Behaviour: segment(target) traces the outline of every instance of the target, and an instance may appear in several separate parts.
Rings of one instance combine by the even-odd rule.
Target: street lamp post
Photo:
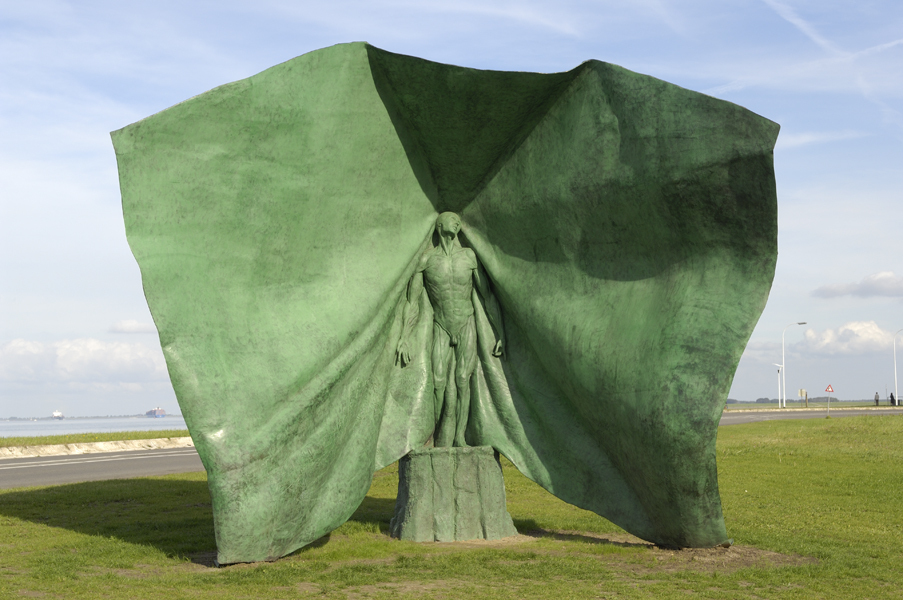
[[[781,376],[783,365],[775,363],[772,364],[778,368],[777,373],[778,393],[777,397],[779,404],[779,409],[780,407],[781,399],[782,395],[781,390],[782,389],[781,382]]]
[[[784,336],[786,329],[794,325],[804,325],[808,322],[795,322],[797,323],[792,323],[786,326],[782,332],[782,383],[783,391],[781,401],[778,406],[786,409],[786,371],[785,364],[786,366],[785,351]]]
[[[897,370],[896,347],[896,339],[899,334],[903,331],[903,329],[899,329],[894,335],[893,343],[894,347],[894,364],[895,386],[895,390],[894,394],[895,396],[897,407],[901,406],[897,384]]]

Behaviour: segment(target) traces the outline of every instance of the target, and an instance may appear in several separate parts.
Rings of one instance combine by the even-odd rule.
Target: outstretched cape
[[[348,520],[367,492],[373,473],[426,442],[434,426],[427,344],[431,326],[427,296],[422,293],[413,364],[403,369],[394,365],[406,285],[428,243],[437,214],[448,209],[461,215],[466,243],[477,253],[500,303],[507,337],[506,355],[499,361],[482,348],[467,438],[499,450],[529,477],[558,497],[604,516],[643,539],[674,546],[707,546],[726,541],[714,460],[717,425],[737,363],[766,301],[776,262],[776,202],[772,152],[779,126],[735,105],[594,60],[560,74],[488,72],[438,64],[354,43],[319,50],[196,97],[113,133],[128,240],[142,271],[143,284],[180,405],[209,477],[220,563],[273,559],[311,542]],[[478,325],[488,339],[486,315],[478,310]]]

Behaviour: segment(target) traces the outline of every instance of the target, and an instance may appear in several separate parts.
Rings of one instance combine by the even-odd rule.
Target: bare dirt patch
[[[455,583],[461,582],[443,581],[420,582],[412,581],[407,582],[385,583],[361,586],[343,590],[348,600],[361,600],[372,597],[376,594],[412,595],[417,597],[441,600],[455,597]]]
[[[92,566],[87,569],[88,573],[99,575],[110,574],[129,579],[150,579],[162,577],[172,568],[178,570],[185,567],[182,565],[177,565],[171,568],[145,564],[137,564],[133,567],[129,568],[109,568],[97,566]],[[196,570],[200,568],[196,565],[189,563],[185,563],[189,569]]]
[[[550,538],[565,541],[578,541],[586,543],[614,545],[624,547],[644,548],[643,557],[647,559],[639,563],[632,559],[615,554],[602,556],[601,559],[615,563],[621,563],[622,567],[636,574],[670,573],[680,571],[717,572],[729,572],[748,567],[771,567],[794,566],[818,563],[816,558],[797,555],[785,554],[742,545],[734,545],[727,547],[670,549],[657,546],[628,534],[598,534],[586,532],[537,530],[528,534],[540,538]]]
[[[654,563],[645,565],[624,565],[630,570],[639,574],[652,573],[667,573],[679,571],[720,572],[731,572],[748,567],[772,567],[795,566],[818,563],[816,558],[797,555],[788,555],[746,546],[735,545],[728,548],[695,548],[676,550],[663,549],[655,547],[651,551]]]
[[[279,586],[272,588],[274,591],[283,592],[281,591],[292,592],[307,595],[322,595],[322,587],[321,585],[308,582],[300,582],[291,587],[283,586]]]
[[[540,538],[530,535],[520,534],[493,540],[473,540],[450,542],[432,542],[436,547],[457,549],[466,548],[505,548],[535,541]]]
[[[600,534],[588,532],[557,530],[531,530],[517,535],[495,540],[475,540],[455,542],[437,542],[429,544],[441,553],[483,549],[529,550],[540,556],[544,554],[551,555],[580,553],[579,544],[604,545],[635,549],[639,552],[587,553],[616,570],[624,571],[626,576],[644,576],[689,571],[707,573],[728,573],[747,567],[778,567],[814,564],[818,562],[816,558],[775,552],[748,546],[736,545],[728,547],[674,549],[661,547],[628,534]],[[436,597],[448,591],[450,582],[404,582],[382,583],[378,585],[348,588],[342,591],[352,594],[349,598],[365,597],[377,593],[394,592],[398,594],[421,594],[425,597]],[[215,567],[216,552],[194,553],[182,567],[191,570]],[[396,555],[379,558],[357,559],[338,561],[331,564],[327,570],[333,570],[348,565],[368,564],[388,565],[397,559]],[[535,546],[540,539],[562,542],[560,550],[545,544],[540,547]],[[240,563],[227,566],[231,569],[254,568],[264,563]],[[283,559],[298,559],[302,555],[300,551]]]
[[[110,572],[121,577],[132,579],[145,579],[157,577],[163,573],[163,569],[150,567],[143,568],[139,565],[138,567],[127,569],[112,569],[110,570],[96,569],[98,571]]]
[[[435,542],[434,547],[447,551],[474,549],[511,549],[526,548],[541,539],[615,546],[626,548],[635,548],[642,552],[626,554],[593,554],[600,560],[636,575],[663,574],[684,571],[729,573],[747,567],[772,567],[795,566],[818,563],[816,558],[791,554],[784,554],[748,546],[734,545],[727,547],[673,549],[660,547],[629,534],[601,534],[577,531],[567,531],[531,530],[514,536],[493,540],[475,540],[455,542]],[[529,549],[538,554],[556,554],[556,550],[538,549],[534,547]],[[386,563],[391,562],[393,558],[348,562]]]

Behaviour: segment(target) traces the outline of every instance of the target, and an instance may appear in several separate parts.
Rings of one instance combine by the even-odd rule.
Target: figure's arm
[[[496,343],[493,349],[492,354],[497,357],[502,355],[505,342],[505,337],[500,307],[496,297],[492,292],[488,278],[478,261],[476,267],[473,271],[474,284],[486,307],[486,313],[491,325],[496,333]]]
[[[419,269],[412,277],[408,284],[406,294],[406,300],[403,308],[402,319],[402,332],[396,348],[395,363],[403,368],[411,362],[411,357],[408,342],[408,337],[416,322],[419,311],[419,299],[423,289],[423,273]]]

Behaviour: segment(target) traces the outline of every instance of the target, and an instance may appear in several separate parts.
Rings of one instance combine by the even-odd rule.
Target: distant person
[[[875,399],[875,406],[879,406],[880,398],[878,393],[876,391],[874,401]]]
[[[890,402],[891,406],[896,406],[896,399],[893,392],[891,392],[890,395]]]

